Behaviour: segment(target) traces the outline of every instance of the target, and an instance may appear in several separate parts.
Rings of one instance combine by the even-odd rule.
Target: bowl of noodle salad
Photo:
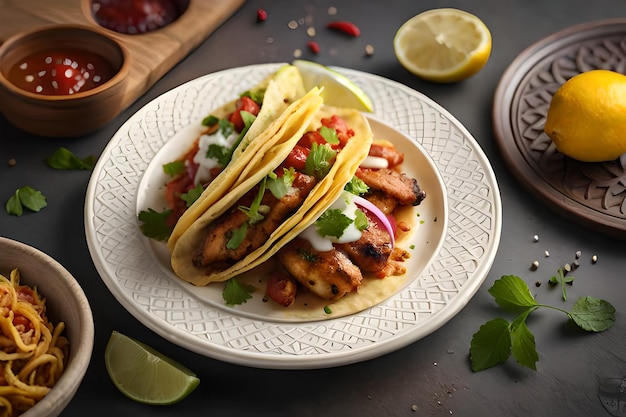
[[[21,416],[25,417],[58,416],[74,396],[87,370],[93,349],[94,337],[94,324],[90,305],[80,285],[64,267],[45,253],[18,241],[0,237],[0,417]]]

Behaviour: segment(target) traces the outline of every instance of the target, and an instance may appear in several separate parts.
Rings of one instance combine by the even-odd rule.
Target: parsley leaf
[[[560,284],[562,291],[562,296],[563,302],[567,300],[566,288],[566,284],[572,284],[575,278],[571,276],[565,276],[563,267],[557,270],[557,274],[551,277],[548,282],[552,285]]]
[[[347,216],[339,209],[327,209],[315,222],[318,233],[323,237],[328,236],[341,237],[346,228],[354,221]]]
[[[246,301],[252,297],[251,293],[257,289],[252,286],[240,283],[234,278],[230,278],[226,283],[226,285],[222,293],[222,296],[227,305],[231,306],[245,303]]]
[[[354,222],[357,229],[357,230],[362,231],[366,229],[368,227],[369,223],[367,216],[362,210],[358,209],[355,212],[355,218]]]
[[[93,169],[96,161],[96,157],[92,155],[82,159],[77,156],[65,147],[59,147],[46,161],[51,168],[63,170],[88,170]]]
[[[540,307],[550,308],[564,313],[580,328],[586,331],[601,332],[611,328],[615,321],[615,308],[607,301],[591,297],[582,297],[577,300],[573,307],[571,312],[560,308],[537,303],[525,282],[519,277],[512,275],[506,275],[495,281],[489,291],[499,306],[505,310],[518,311],[519,315],[510,323],[505,319],[497,318],[483,324],[473,336],[470,345],[470,358],[472,370],[476,372],[504,363],[512,353],[519,364],[534,370],[539,359],[536,349],[534,336],[527,326],[526,321],[529,315]]]
[[[138,215],[138,220],[144,223],[140,225],[140,229],[145,236],[156,240],[163,241],[168,239],[172,231],[171,227],[167,225],[166,221],[172,212],[173,211],[169,209],[162,212],[158,212],[150,208],[146,211],[141,211]]]
[[[23,215],[23,208],[26,208],[34,212],[38,212],[43,208],[47,206],[46,197],[41,192],[36,190],[29,186],[23,186],[16,190],[14,194],[9,198],[5,205],[5,208],[8,214],[19,216]]]
[[[337,153],[330,146],[322,145],[318,145],[317,143],[313,143],[309,154],[306,160],[304,173],[311,176],[315,176],[315,178],[319,180],[325,177],[331,168],[331,164]]]

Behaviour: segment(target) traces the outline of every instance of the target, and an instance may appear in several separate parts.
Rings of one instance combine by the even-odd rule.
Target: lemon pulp
[[[321,95],[325,103],[337,107],[353,108],[361,111],[372,112],[374,108],[372,101],[363,90],[347,77],[340,73],[326,66],[315,62],[304,60],[295,60],[291,63],[297,67],[301,74],[305,89],[309,90],[314,87],[318,87],[323,88]]]
[[[412,73],[424,79],[435,82],[447,83],[460,81],[473,75],[483,68],[490,56],[492,45],[492,40],[490,32],[484,22],[474,15],[458,9],[450,8],[440,8],[426,11],[415,16],[404,23],[395,34],[393,42],[395,55],[401,64]]]

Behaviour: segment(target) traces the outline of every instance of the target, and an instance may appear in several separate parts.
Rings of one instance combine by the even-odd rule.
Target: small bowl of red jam
[[[128,54],[123,46],[113,38],[102,32],[82,25],[55,25],[37,28],[14,35],[0,46],[0,110],[9,121],[20,129],[39,136],[56,137],[74,137],[84,135],[100,128],[117,116],[122,109],[130,66]]]

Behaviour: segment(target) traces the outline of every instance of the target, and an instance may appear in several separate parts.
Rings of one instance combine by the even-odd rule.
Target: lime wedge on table
[[[324,65],[310,61],[302,60],[295,60],[292,63],[301,73],[306,91],[316,86],[322,88],[323,86],[322,96],[326,104],[333,106],[340,107],[354,108],[361,111],[372,112],[374,108],[372,101],[361,88],[344,75]]]
[[[180,364],[170,359],[146,345],[116,331],[113,331],[106,347],[105,354],[105,363],[108,374],[116,387],[126,396],[136,401],[147,404],[162,405],[173,404],[180,401],[193,391],[199,385],[199,380],[195,374]]]

